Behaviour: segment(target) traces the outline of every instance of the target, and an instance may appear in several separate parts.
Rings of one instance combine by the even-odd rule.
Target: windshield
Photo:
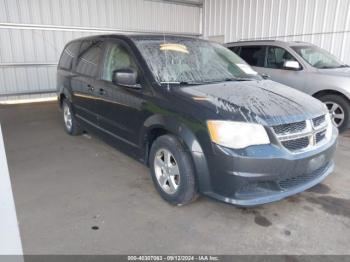
[[[169,38],[165,37],[164,39],[136,39],[135,42],[141,53],[147,62],[157,81],[161,83],[203,83],[236,80],[247,80],[260,79],[257,73],[239,57],[231,51],[220,45],[202,40],[181,38]]]
[[[320,69],[335,68],[344,67],[345,65],[332,55],[325,50],[322,49],[314,46],[292,46],[291,48],[297,52],[304,60],[312,66],[317,68]]]

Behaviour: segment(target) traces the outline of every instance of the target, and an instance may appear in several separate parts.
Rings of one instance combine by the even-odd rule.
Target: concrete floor
[[[321,184],[313,189],[283,201],[251,209],[244,209],[221,203],[202,197],[193,204],[182,207],[173,207],[162,200],[154,189],[147,168],[96,138],[88,135],[73,137],[66,135],[61,122],[61,116],[55,103],[36,104],[0,107],[0,121],[2,126],[23,245],[25,254],[172,254],[176,253],[189,254],[350,254],[350,133],[341,137],[336,157],[336,171]]]

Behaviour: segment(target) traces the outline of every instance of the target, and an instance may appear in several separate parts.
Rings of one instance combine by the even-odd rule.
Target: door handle
[[[93,92],[94,91],[94,87],[89,84],[86,86],[88,87],[88,91]]]
[[[101,95],[105,95],[106,93],[106,91],[104,89],[100,88],[99,91],[100,96]]]

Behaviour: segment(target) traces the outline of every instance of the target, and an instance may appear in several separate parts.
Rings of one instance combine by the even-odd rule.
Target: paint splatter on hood
[[[301,92],[281,84],[268,80],[261,81],[239,81],[182,87],[177,90],[180,95],[189,97],[199,103],[215,111],[217,118],[230,120],[260,123],[266,125],[274,125],[278,124],[296,122],[322,115],[327,113],[326,109],[321,102],[314,98]]]

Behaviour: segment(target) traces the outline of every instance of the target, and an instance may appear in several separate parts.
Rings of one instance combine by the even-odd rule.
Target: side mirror
[[[112,78],[112,82],[117,85],[128,87],[132,88],[139,89],[141,88],[140,84],[137,83],[137,76],[138,78],[137,72],[135,69],[129,68],[123,68],[125,69],[120,69],[113,71]]]
[[[301,68],[300,64],[298,63],[300,62],[295,61],[287,60],[289,61],[285,61],[283,66],[285,69],[294,70],[300,70]]]

